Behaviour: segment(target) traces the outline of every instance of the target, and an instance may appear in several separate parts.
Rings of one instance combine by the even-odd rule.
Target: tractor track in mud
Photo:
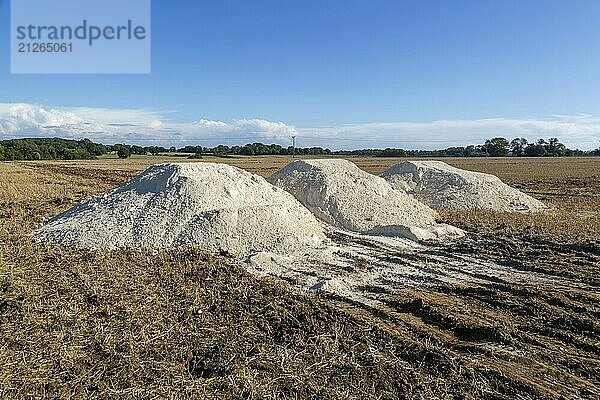
[[[595,272],[600,264],[600,245],[595,242],[572,244],[557,243],[531,236],[489,235],[471,235],[471,239],[452,245],[426,247],[417,251],[400,251],[369,245],[368,240],[355,240],[350,236],[336,234],[335,239],[350,245],[360,246],[375,259],[374,264],[395,264],[401,272],[393,279],[387,279],[360,288],[366,297],[377,300],[376,311],[370,311],[374,319],[402,325],[418,337],[428,337],[450,349],[459,357],[496,368],[512,379],[527,384],[529,379],[554,386],[586,388],[581,391],[566,389],[569,398],[597,398],[600,394],[600,282]],[[362,307],[354,301],[354,307]]]

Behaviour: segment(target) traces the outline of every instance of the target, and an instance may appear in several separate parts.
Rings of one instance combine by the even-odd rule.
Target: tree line
[[[93,159],[107,152],[107,147],[103,145],[94,143],[88,139],[78,140],[71,140],[56,138],[30,138],[26,139],[17,139],[0,141],[0,160],[56,160]]]
[[[213,148],[198,146],[187,146],[177,149],[173,147],[168,151],[175,152],[214,155],[220,156],[229,155],[246,155],[250,156],[255,155],[326,155],[332,154],[331,150],[325,148],[317,147],[295,148],[291,146],[286,147],[276,144],[253,143],[242,146],[231,146],[219,145]]]
[[[422,150],[384,149],[367,149],[348,151],[341,151],[333,152],[333,154],[348,155],[354,155],[378,157],[503,157],[507,156],[524,157],[560,157],[583,156],[600,156],[600,148],[592,151],[573,150],[568,148],[556,138],[550,138],[549,140],[541,139],[531,142],[524,138],[516,138],[510,141],[502,137],[497,137],[485,141],[485,143],[480,145],[470,145],[462,147],[450,147],[445,149],[435,150]]]
[[[154,155],[178,153],[191,153],[197,157],[204,155],[226,156],[231,155],[289,155],[293,154],[302,155],[327,155],[333,153],[328,149],[317,147],[295,148],[290,146],[286,147],[276,144],[253,143],[242,146],[231,146],[219,145],[214,147],[192,146],[186,146],[179,148],[174,147],[167,148],[160,146],[143,146],[122,144],[106,145],[94,143],[88,139],[78,140],[73,140],[57,138],[27,138],[25,139],[14,139],[0,141],[0,161],[25,160],[62,160],[93,159],[105,154],[114,153],[120,158],[127,158],[133,155]]]
[[[451,147],[440,150],[407,150],[395,148],[377,149],[366,149],[346,151],[332,151],[326,148],[316,147],[295,148],[291,146],[286,147],[276,144],[253,143],[242,146],[231,146],[219,145],[214,147],[192,146],[177,147],[145,146],[119,144],[109,145],[97,144],[88,139],[74,140],[55,138],[33,138],[4,140],[0,142],[0,160],[60,160],[93,159],[105,154],[114,153],[120,158],[129,158],[132,154],[141,155],[157,155],[178,153],[196,158],[206,155],[225,156],[240,155],[339,155],[381,157],[501,157],[508,156],[523,157],[566,156],[600,156],[600,148],[592,151],[573,150],[568,148],[556,138],[542,139],[530,142],[523,138],[516,138],[510,141],[501,137],[486,140],[485,144],[460,147]]]

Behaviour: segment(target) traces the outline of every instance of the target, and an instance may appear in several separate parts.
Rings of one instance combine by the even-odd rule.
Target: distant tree
[[[129,149],[125,147],[122,147],[117,150],[117,154],[119,158],[123,159],[128,158],[131,156],[131,153]]]
[[[500,137],[490,139],[485,142],[485,147],[487,152],[490,156],[497,157],[502,157],[507,155],[509,150],[509,143],[507,139]]]
[[[93,159],[102,154],[107,153],[107,147],[103,145],[94,143],[87,139],[84,139],[80,141],[57,138],[29,138],[25,139],[14,139],[2,141],[0,143],[3,149],[2,155],[2,159],[9,160],[35,160],[42,159],[46,160],[53,159]]]
[[[599,148],[595,150],[594,150],[593,154],[596,156],[600,156],[600,148]]]
[[[147,153],[146,149],[140,146],[134,145],[132,145],[131,148],[131,152],[132,154],[141,155],[146,155]]]
[[[523,156],[528,143],[527,139],[523,138],[516,138],[511,141],[510,145],[510,149],[513,156]]]
[[[213,154],[218,155],[222,155],[229,154],[229,147],[224,145],[219,145],[212,149]]]
[[[548,155],[553,156],[565,156],[566,150],[567,150],[565,145],[559,142],[558,138],[550,138],[546,149]]]
[[[130,147],[125,145],[118,144],[112,147],[116,148],[115,149],[119,158],[121,159],[125,159],[130,157],[131,155],[131,151]]]
[[[155,146],[150,146],[144,148],[145,151],[153,155],[157,155],[160,153],[168,152],[167,151],[167,149],[163,148],[165,147]]]
[[[403,149],[388,148],[384,150],[383,150],[380,155],[382,157],[407,157],[407,152]]]
[[[169,152],[173,153],[177,151],[176,149],[177,148],[173,146],[169,148]]]
[[[465,147],[450,147],[445,150],[447,156],[452,157],[463,157],[465,153],[466,149]]]
[[[247,144],[241,149],[240,154],[245,155],[250,155],[248,156],[255,155],[254,148],[249,144]]]
[[[537,145],[532,143],[528,144],[524,151],[524,155],[530,157],[541,157],[546,156],[547,153],[545,145],[539,144],[539,140]]]
[[[200,153],[200,154],[204,152],[204,150],[202,146],[192,146],[188,145],[177,150],[180,152],[185,153],[193,153],[195,154]]]
[[[95,156],[99,156],[106,153],[108,151],[107,150],[105,146],[100,144],[97,144],[86,138],[85,138],[79,142],[79,147],[83,148],[86,152]]]
[[[468,157],[474,156],[473,155],[475,149],[475,146],[473,145],[469,145],[465,147],[463,152],[463,156]]]

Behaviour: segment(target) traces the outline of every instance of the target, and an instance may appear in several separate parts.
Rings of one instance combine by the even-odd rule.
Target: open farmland
[[[600,260],[600,158],[494,159],[443,159],[458,168],[495,174],[507,183],[553,206],[546,215],[520,215],[486,212],[440,212],[445,221],[468,230],[470,238],[466,243],[432,249],[430,260],[421,260],[433,277],[455,276],[451,266],[435,260],[456,257],[491,262],[503,269],[461,272],[462,280],[433,279],[424,285],[409,281],[363,289],[376,295],[379,304],[370,306],[338,297],[306,295],[273,278],[257,278],[226,258],[191,250],[153,252],[126,250],[110,252],[77,251],[31,241],[29,235],[42,221],[84,199],[124,183],[151,163],[189,160],[170,157],[142,157],[125,160],[107,159],[91,161],[0,163],[0,397],[88,396],[95,397],[165,397],[324,398],[597,398],[600,394],[600,290],[597,273]],[[290,157],[205,158],[199,161],[225,162],[266,177],[292,161]],[[400,159],[351,158],[363,170],[377,174]],[[376,250],[379,256],[403,266],[413,261],[408,255]],[[348,264],[348,268],[369,269],[368,265]]]

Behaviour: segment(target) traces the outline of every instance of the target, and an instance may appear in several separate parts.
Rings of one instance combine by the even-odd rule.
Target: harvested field
[[[348,259],[347,270],[367,270],[383,262],[402,267],[404,277],[363,288],[365,295],[378,301],[373,306],[340,297],[304,294],[273,278],[257,278],[229,259],[192,250],[153,251],[78,251],[33,242],[28,235],[44,220],[90,196],[122,184],[150,164],[165,161],[165,158],[0,164],[0,397],[19,398],[85,396],[95,398],[213,397],[222,398],[482,398],[509,399],[598,398],[600,394],[600,282],[596,274],[600,259],[600,158],[556,159],[445,159],[450,165],[492,174],[555,208],[546,216],[482,212],[442,212],[445,220],[468,231],[471,239],[458,246],[436,246],[419,255],[387,249],[352,237],[336,237],[377,260]],[[229,163],[267,177],[290,161],[288,157],[252,158],[205,159]],[[356,158],[351,160],[370,173],[380,173],[399,159]],[[471,260],[472,271],[456,267],[448,260]]]

